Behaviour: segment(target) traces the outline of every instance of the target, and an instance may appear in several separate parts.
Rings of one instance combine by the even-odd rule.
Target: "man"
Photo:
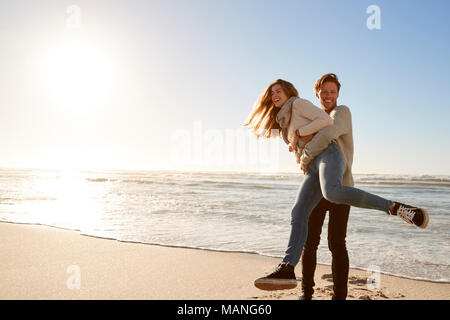
[[[332,254],[333,300],[346,300],[347,292],[349,265],[349,261],[345,238],[350,210],[350,206],[332,203],[323,198],[311,214],[309,219],[308,234],[302,256],[302,288],[303,294],[301,300],[311,300],[314,292],[314,274],[316,266],[316,254],[320,239],[321,232],[326,212],[329,211],[328,237],[328,246]],[[347,166],[343,179],[343,185],[352,186],[354,185],[351,169],[353,158],[353,142],[351,116],[347,108],[340,108],[337,103],[341,86],[335,74],[327,73],[317,80],[314,86],[314,90],[323,110],[329,114],[335,120],[333,125],[320,131],[315,136],[299,137],[306,143],[301,161],[301,168],[305,172],[311,159],[321,153],[332,140],[336,140],[344,155]]]

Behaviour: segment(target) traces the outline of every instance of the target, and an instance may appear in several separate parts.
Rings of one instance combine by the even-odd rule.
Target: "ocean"
[[[0,169],[0,221],[18,223],[39,224],[79,231],[85,235],[132,242],[232,252],[245,252],[282,258],[287,245],[290,229],[290,213],[303,178],[301,173],[192,172],[170,171],[68,171],[36,169]],[[355,182],[357,187],[389,199],[425,208],[430,213],[430,223],[426,229],[419,229],[394,216],[388,216],[384,212],[352,207],[348,224],[347,241],[351,267],[367,270],[375,267],[384,273],[408,278],[450,283],[450,176],[355,174]],[[317,256],[318,263],[331,265],[331,256],[327,242],[327,217],[325,221]]]

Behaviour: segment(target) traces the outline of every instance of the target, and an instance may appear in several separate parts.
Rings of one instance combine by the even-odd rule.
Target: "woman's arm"
[[[332,111],[332,115],[334,120],[334,124],[323,129],[318,132],[310,142],[306,144],[301,157],[301,162],[307,165],[316,157],[324,151],[328,146],[331,141],[336,139],[343,135],[351,133],[352,129],[352,124],[351,113],[348,107],[342,105],[337,107]]]
[[[317,132],[322,129],[333,124],[333,119],[324,111],[306,99],[299,98],[294,101],[292,106],[294,114],[301,114],[301,116],[307,119],[311,120],[311,122],[297,129],[300,136],[307,136]]]

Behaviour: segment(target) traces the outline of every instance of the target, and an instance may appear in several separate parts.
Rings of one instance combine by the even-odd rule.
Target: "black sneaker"
[[[258,288],[262,290],[281,290],[292,289],[297,286],[297,282],[294,271],[294,267],[292,265],[285,263],[281,263],[277,266],[276,270],[267,276],[261,278],[255,279],[254,285]]]
[[[392,214],[398,216],[410,224],[413,224],[420,228],[426,228],[428,224],[429,220],[429,216],[427,212],[423,209],[411,206],[397,202],[394,202],[394,206]]]

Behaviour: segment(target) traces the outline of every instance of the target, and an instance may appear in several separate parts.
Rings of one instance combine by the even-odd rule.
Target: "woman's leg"
[[[294,269],[300,259],[307,236],[308,232],[308,223],[310,214],[322,198],[322,194],[320,188],[318,169],[315,165],[315,161],[313,161],[310,166],[298,193],[295,204],[292,209],[291,214],[291,231],[288,246],[283,261],[278,266],[275,271],[268,275],[255,280],[254,285],[258,288],[264,290],[282,290],[295,288],[297,285]]]
[[[302,253],[303,247],[306,241],[308,232],[308,223],[310,214],[322,198],[319,179],[319,173],[314,161],[311,165],[298,192],[295,204],[292,209],[291,214],[291,231],[287,248],[283,262],[291,265],[295,267],[299,261]]]
[[[344,204],[362,208],[374,209],[383,211],[390,215],[389,208],[393,203],[393,202],[389,200],[353,187],[345,186],[342,185],[342,179],[346,166],[344,157],[339,147],[336,143],[332,142],[328,147],[317,159],[317,165],[319,168],[319,175],[321,190],[324,197],[331,202],[339,204]]]

